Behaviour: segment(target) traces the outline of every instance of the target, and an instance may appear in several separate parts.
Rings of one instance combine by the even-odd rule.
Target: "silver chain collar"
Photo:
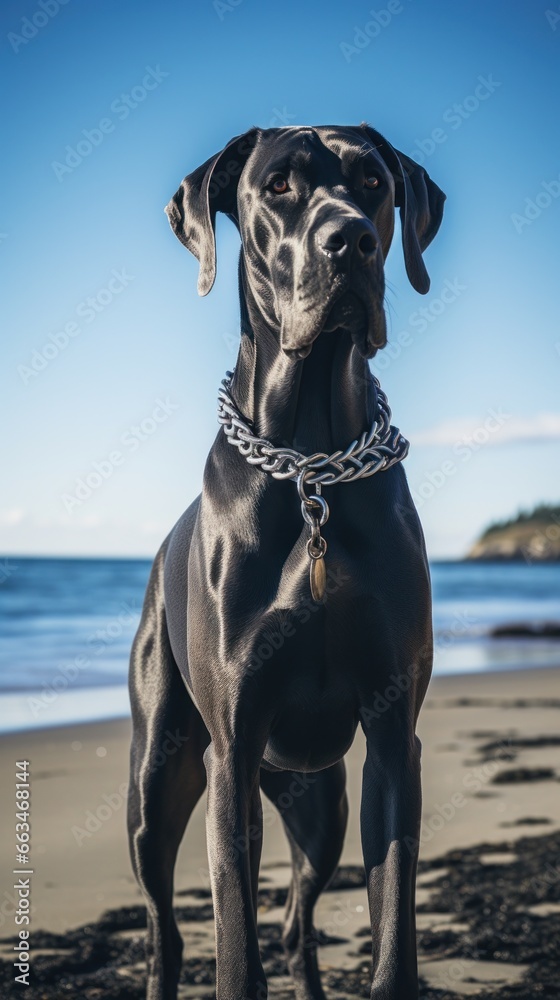
[[[229,372],[221,385],[218,396],[218,419],[223,428],[229,443],[237,448],[250,464],[258,466],[277,479],[297,479],[304,475],[306,484],[328,486],[343,482],[350,482],[371,476],[403,460],[408,453],[409,443],[391,423],[391,411],[386,397],[377,378],[373,377],[377,392],[377,415],[369,431],[364,432],[343,451],[339,450],[330,455],[318,452],[308,456],[288,447],[276,447],[255,433],[236,407],[230,393],[233,373]]]
[[[279,480],[292,479],[297,481],[303,519],[311,526],[312,532],[308,544],[308,553],[310,557],[310,582],[313,599],[320,603],[324,600],[326,584],[324,560],[327,544],[319,529],[329,520],[329,508],[321,493],[321,487],[357,481],[385,470],[406,458],[410,444],[391,423],[391,411],[386,397],[377,378],[373,376],[377,392],[377,415],[369,431],[364,432],[343,451],[339,450],[329,455],[318,452],[308,456],[288,447],[276,447],[269,441],[258,436],[234,404],[230,390],[234,373],[228,372],[218,393],[218,421],[222,425],[227,439],[251,465],[255,465]],[[306,495],[306,486],[316,486],[316,494]]]

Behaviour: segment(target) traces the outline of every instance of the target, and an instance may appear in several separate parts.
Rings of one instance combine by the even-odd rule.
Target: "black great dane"
[[[260,788],[273,803],[291,801],[281,812],[294,863],[283,940],[297,1000],[322,1000],[312,908],[338,866],[347,822],[344,758],[361,724],[367,741],[360,822],[372,929],[372,1000],[414,1000],[418,997],[414,892],[421,805],[420,749],[414,728],[430,677],[432,656],[430,582],[422,531],[401,464],[402,442],[395,427],[381,432],[383,395],[366,362],[386,343],[384,264],[393,236],[395,206],[399,206],[407,276],[418,293],[426,293],[430,282],[421,256],[440,226],[445,196],[420,167],[365,124],[354,127],[295,127],[250,130],[185,178],[166,211],[175,234],[200,261],[199,293],[209,293],[215,278],[215,216],[221,210],[240,228],[241,344],[235,370],[221,397],[223,423],[207,460],[201,493],[170,533],[156,557],[132,654],[130,682],[133,719],[129,827],[132,864],[148,905],[148,1000],[175,1000],[183,946],[172,911],[173,873],[177,850],[193,808],[207,787],[207,839],[217,942],[217,1000],[266,1000],[267,990],[255,926],[262,827]],[[167,756],[161,752],[168,732],[183,734],[180,749]]]

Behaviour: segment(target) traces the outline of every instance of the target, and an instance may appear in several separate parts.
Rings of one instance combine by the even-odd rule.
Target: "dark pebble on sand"
[[[502,771],[495,775],[492,780],[492,784],[506,784],[527,783],[553,780],[557,777],[554,769],[543,767],[532,768],[528,767],[519,767]]]

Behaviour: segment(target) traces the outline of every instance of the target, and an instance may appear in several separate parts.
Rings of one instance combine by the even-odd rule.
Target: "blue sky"
[[[0,549],[7,553],[150,555],[200,487],[204,458],[215,435],[216,387],[235,359],[238,324],[236,265],[239,238],[227,218],[218,224],[218,279],[205,300],[196,295],[197,264],[172,236],[162,209],[185,174],[250,125],[357,123],[366,118],[402,150],[421,160],[448,197],[443,227],[425,256],[433,287],[423,298],[406,281],[398,237],[387,262],[390,345],[374,366],[388,395],[396,422],[413,443],[405,468],[421,511],[431,557],[460,556],[487,521],[538,501],[560,499],[560,344],[558,288],[558,237],[560,218],[560,138],[555,124],[560,62],[560,5],[431,0],[328,3],[187,0],[158,3],[66,0],[20,0],[4,3],[1,18],[4,165],[0,217],[0,252],[5,279],[2,300],[3,485],[0,515]],[[75,503],[77,482],[97,470],[101,484]]]

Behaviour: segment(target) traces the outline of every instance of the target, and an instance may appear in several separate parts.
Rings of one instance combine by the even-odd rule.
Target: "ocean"
[[[150,560],[21,558],[12,556],[0,562],[0,732],[127,716],[129,712],[126,680],[130,647],[138,623],[150,565]],[[560,665],[560,639],[503,637],[494,639],[490,632],[499,625],[560,623],[560,564],[492,564],[457,562],[436,562],[431,564],[434,604],[435,674],[469,673]]]

